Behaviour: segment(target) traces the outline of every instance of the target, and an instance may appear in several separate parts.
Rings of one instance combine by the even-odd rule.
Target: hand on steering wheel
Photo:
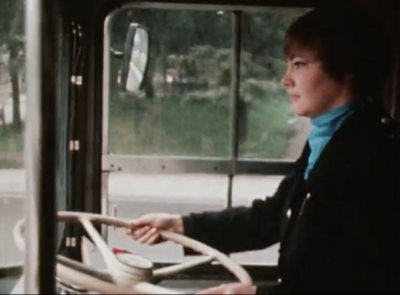
[[[131,236],[136,240],[144,244],[153,245],[165,241],[162,237],[159,231],[162,230],[174,232],[178,234],[183,234],[183,223],[182,219],[180,215],[167,214],[161,213],[156,213],[154,214],[148,214],[141,217],[137,219],[130,221],[131,227],[136,230],[127,229],[126,233]]]
[[[100,269],[74,261],[57,254],[57,276],[60,280],[69,284],[78,286],[83,289],[89,291],[93,291],[102,294],[182,294],[170,289],[160,287],[153,284],[154,283],[177,274],[190,268],[217,260],[237,277],[241,283],[251,285],[252,281],[247,272],[225,255],[214,249],[204,244],[171,231],[159,230],[160,237],[166,240],[170,240],[201,253],[205,255],[204,257],[188,262],[161,269],[153,270],[153,263],[139,256],[125,253],[114,254],[107,245],[91,222],[97,222],[102,224],[134,230],[133,225],[127,220],[94,214],[75,212],[58,212],[58,221],[80,221],[100,251],[107,265],[107,269]],[[23,227],[24,221],[20,220],[17,224],[14,230],[14,238],[17,245],[22,252],[25,248],[25,243],[23,237]]]

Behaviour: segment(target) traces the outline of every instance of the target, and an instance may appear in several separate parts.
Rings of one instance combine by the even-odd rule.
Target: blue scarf
[[[314,127],[309,134],[308,141],[311,151],[308,160],[308,164],[306,168],[304,178],[307,179],[311,170],[314,166],[323,150],[333,135],[339,128],[346,118],[350,115],[355,111],[354,103],[350,103],[329,111],[315,118],[311,119],[311,123]]]

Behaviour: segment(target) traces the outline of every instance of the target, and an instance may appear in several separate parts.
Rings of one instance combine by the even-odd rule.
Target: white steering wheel
[[[136,255],[123,253],[114,254],[98,232],[91,222],[95,222],[110,226],[132,229],[129,220],[95,214],[76,212],[58,212],[58,221],[79,221],[83,226],[98,248],[102,255],[108,269],[100,269],[72,260],[57,254],[56,274],[58,279],[72,286],[78,286],[84,290],[96,292],[102,294],[184,294],[170,289],[157,286],[154,284],[160,281],[173,276],[188,269],[217,260],[225,267],[235,275],[240,282],[248,284],[252,284],[252,280],[246,271],[239,265],[222,253],[204,244],[184,236],[168,231],[160,231],[160,234],[164,239],[172,241],[197,251],[205,255],[198,259],[169,267],[154,270],[152,262],[146,259]],[[24,252],[25,246],[23,230],[24,220],[20,220],[14,228],[14,240],[20,250]]]

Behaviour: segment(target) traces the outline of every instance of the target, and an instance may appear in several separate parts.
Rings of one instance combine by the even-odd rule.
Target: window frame
[[[141,4],[127,4],[109,14],[106,20],[104,28],[103,73],[103,98],[102,171],[106,173],[129,171],[135,173],[142,172],[147,174],[182,173],[201,173],[235,175],[240,174],[279,175],[286,175],[293,167],[295,160],[277,159],[241,159],[238,154],[239,145],[237,117],[239,106],[239,85],[241,41],[240,33],[242,29],[241,19],[240,15],[241,11],[251,11],[255,12],[266,11],[286,11],[291,8],[232,6],[184,4],[139,3]],[[231,72],[232,78],[230,100],[231,104],[230,125],[230,154],[228,158],[206,157],[148,156],[118,155],[110,154],[109,147],[109,112],[110,90],[109,84],[110,78],[110,25],[115,14],[127,8],[169,9],[194,10],[207,10],[216,11],[220,10],[231,11],[234,15],[232,24],[233,34],[232,63]]]

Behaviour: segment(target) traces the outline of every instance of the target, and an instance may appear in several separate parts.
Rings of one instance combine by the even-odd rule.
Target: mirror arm
[[[118,51],[112,48],[110,48],[110,52],[114,55],[113,56],[120,59],[123,58],[124,54],[124,52]]]

